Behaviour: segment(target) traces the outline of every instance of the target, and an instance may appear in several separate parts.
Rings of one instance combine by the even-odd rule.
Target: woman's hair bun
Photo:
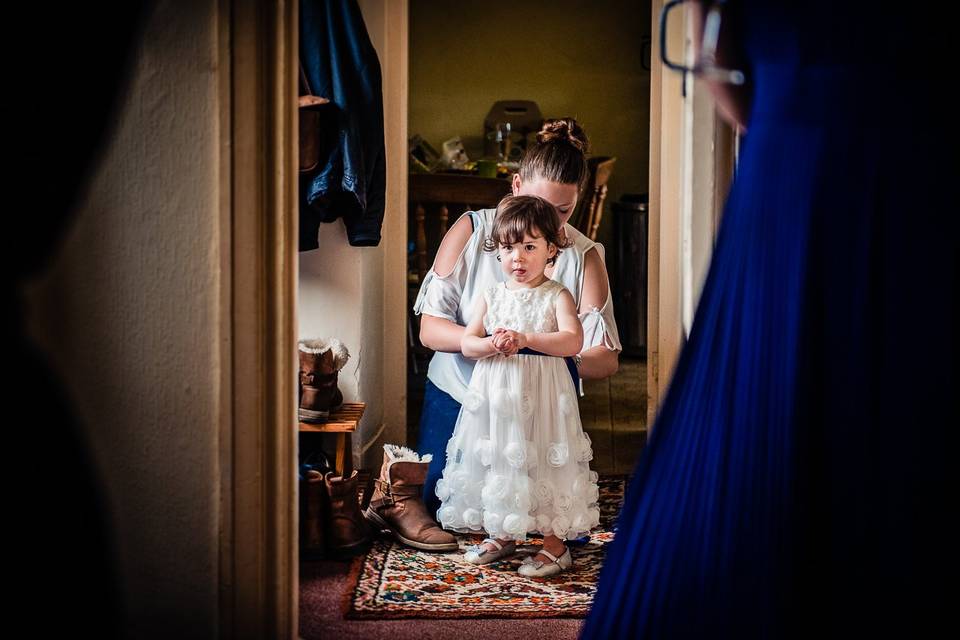
[[[537,135],[537,143],[556,143],[565,142],[573,146],[583,153],[587,152],[589,143],[585,132],[576,120],[569,118],[550,119],[546,120]]]

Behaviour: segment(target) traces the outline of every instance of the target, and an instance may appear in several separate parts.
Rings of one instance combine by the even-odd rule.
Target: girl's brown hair
[[[521,161],[519,172],[522,181],[541,179],[562,184],[577,184],[578,189],[583,187],[588,174],[586,155],[589,144],[585,131],[573,118],[547,119],[537,136],[537,141],[527,151]]]
[[[498,205],[493,225],[489,236],[485,239],[483,249],[489,252],[497,251],[502,244],[522,244],[525,235],[544,238],[548,244],[553,244],[557,249],[556,255],[548,260],[548,264],[554,264],[562,249],[572,245],[572,241],[568,239],[561,240],[559,218],[553,206],[545,200],[536,196],[521,195],[515,196],[510,195],[502,199]]]

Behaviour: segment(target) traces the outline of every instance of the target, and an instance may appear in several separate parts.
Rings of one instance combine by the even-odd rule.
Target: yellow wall
[[[649,161],[649,74],[641,64],[643,38],[651,34],[649,1],[606,0],[592,3],[563,0],[509,3],[412,0],[410,11],[410,88],[409,135],[420,134],[439,150],[443,141],[459,134],[472,158],[482,154],[483,120],[495,100],[524,99],[536,101],[545,117],[576,116],[586,129],[595,155],[612,155],[618,158],[609,186],[608,204],[626,192],[647,192]],[[607,225],[601,226],[601,241],[608,235]],[[611,222],[608,212],[603,222]]]

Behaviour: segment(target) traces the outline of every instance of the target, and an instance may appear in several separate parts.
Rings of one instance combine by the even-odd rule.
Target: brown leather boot
[[[395,445],[384,444],[385,454],[379,478],[375,482],[374,492],[364,515],[373,525],[382,530],[388,530],[402,543],[418,549],[437,552],[458,550],[458,543],[455,536],[441,528],[429,514],[422,500],[422,491],[432,454],[424,455],[422,459],[417,453],[408,448]]]
[[[300,517],[300,551],[301,559],[310,560],[322,559],[324,552],[323,518],[324,484],[323,474],[315,470],[308,470],[301,481],[300,488],[301,492],[300,497],[301,502]]]
[[[328,471],[324,476],[329,511],[326,515],[325,522],[327,527],[325,533],[327,550],[336,555],[353,555],[365,551],[372,538],[370,528],[360,509],[358,473],[355,469],[348,479],[335,475],[335,471]]]
[[[336,338],[328,339],[309,339],[299,341],[299,382],[300,386],[299,409],[299,421],[310,423],[322,423],[328,419],[330,411],[339,408],[343,402],[343,397],[337,385],[339,372],[348,360],[349,353],[344,345]]]

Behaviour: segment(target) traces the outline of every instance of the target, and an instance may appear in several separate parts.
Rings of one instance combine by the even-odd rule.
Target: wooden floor
[[[584,381],[584,396],[579,399],[582,424],[593,442],[594,458],[590,467],[599,473],[631,473],[646,440],[646,365],[644,360],[621,357],[619,371],[609,379],[598,381]],[[428,359],[417,359],[417,372],[413,372],[412,361],[408,369],[408,441],[413,447],[418,440],[419,424]]]
[[[584,396],[580,398],[581,419],[585,430],[592,440],[594,452],[591,469],[599,473],[612,474],[630,474],[646,441],[646,363],[641,360],[621,358],[619,370],[614,376],[605,380],[584,382]]]

